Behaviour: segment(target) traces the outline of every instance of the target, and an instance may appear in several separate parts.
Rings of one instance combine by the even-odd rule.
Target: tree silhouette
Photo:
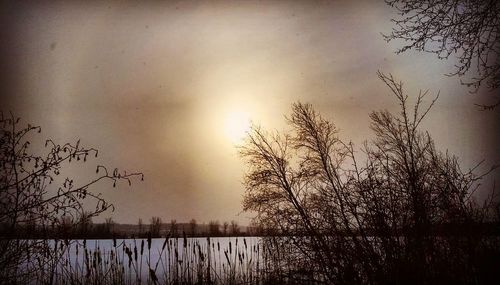
[[[197,230],[198,224],[197,226],[197,222],[194,218],[190,220],[189,225],[190,232],[191,236],[195,236],[197,234]]]
[[[138,221],[138,236],[141,237],[143,236],[144,226],[142,218],[139,218]]]
[[[208,229],[209,236],[219,236],[221,234],[220,231],[220,224],[218,220],[213,220],[209,222]]]
[[[92,229],[93,223],[92,219],[93,213],[88,211],[84,211],[80,216],[77,222],[77,234],[81,237],[85,237],[89,235]]]
[[[35,263],[28,262],[37,257],[44,260],[57,254],[56,250],[52,248],[46,240],[20,240],[22,229],[25,225],[29,224],[44,228],[49,227],[56,228],[64,221],[63,227],[75,221],[86,221],[80,224],[87,226],[91,218],[109,209],[113,209],[113,205],[103,199],[100,193],[96,193],[90,190],[101,182],[108,181],[112,182],[114,187],[120,181],[127,181],[130,186],[133,177],[144,177],[141,173],[119,172],[116,168],[112,171],[101,165],[96,166],[96,177],[79,185],[70,177],[63,177],[63,171],[68,165],[83,163],[92,157],[97,157],[98,149],[82,147],[81,142],[58,144],[50,139],[46,140],[45,146],[48,151],[46,155],[38,155],[31,151],[31,138],[42,131],[40,126],[19,126],[20,119],[11,114],[7,116],[0,112],[0,223],[2,227],[0,246],[0,280],[14,280],[22,284],[30,271],[40,270],[44,267],[27,268]],[[83,204],[88,205],[94,205],[90,209]],[[23,270],[19,269],[20,264],[24,266]]]
[[[170,223],[170,233],[172,237],[178,237],[179,235],[179,226],[176,219],[172,219]]]
[[[500,45],[498,38],[500,31],[500,4],[494,0],[478,0],[474,1],[462,0],[454,1],[444,0],[434,1],[396,0],[386,0],[386,3],[398,11],[399,18],[392,20],[394,27],[391,33],[383,36],[387,41],[398,40],[404,40],[403,46],[396,53],[401,53],[411,49],[435,53],[439,59],[448,59],[451,55],[457,58],[456,69],[448,75],[465,76],[471,69],[476,72],[470,80],[462,83],[477,90],[484,81],[489,89],[497,89],[500,85],[500,63],[499,59]]]
[[[109,217],[105,219],[104,227],[104,231],[108,236],[112,235],[110,236],[114,235],[116,222],[114,221],[112,217]]]
[[[485,174],[477,175],[470,171],[462,172],[456,158],[437,150],[429,134],[420,130],[420,125],[437,98],[432,99],[427,107],[422,106],[427,93],[419,93],[415,105],[410,107],[401,83],[379,72],[379,77],[389,88],[400,104],[400,112],[395,114],[385,111],[370,113],[375,139],[365,142],[362,152],[366,155],[361,158],[356,154],[353,144],[340,139],[335,125],[315,112],[310,104],[294,103],[288,122],[294,131],[283,134],[267,132],[258,126],[254,126],[240,152],[247,162],[249,168],[244,181],[246,188],[243,205],[245,210],[256,212],[255,223],[263,227],[278,229],[279,236],[264,239],[268,247],[274,250],[276,271],[292,280],[303,277],[337,284],[384,283],[414,283],[479,282],[491,272],[478,275],[480,256],[489,251],[498,259],[498,241],[489,238],[478,229],[491,217],[489,207],[476,204],[472,196]],[[457,235],[457,229],[463,230]]]
[[[225,221],[222,226],[223,234],[225,237],[228,234],[229,224],[227,221]]]
[[[239,234],[240,233],[240,229],[238,223],[236,221],[232,220],[230,226],[230,231],[231,235],[235,236]]]
[[[151,237],[156,238],[160,237],[161,231],[162,218],[156,216],[152,216],[150,220],[149,230]]]

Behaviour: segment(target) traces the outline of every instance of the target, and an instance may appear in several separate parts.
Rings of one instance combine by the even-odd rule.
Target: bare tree
[[[400,104],[400,113],[394,114],[384,111],[370,114],[375,139],[365,143],[363,164],[359,163],[352,143],[340,140],[336,126],[315,112],[311,105],[295,103],[288,121],[293,131],[287,134],[269,133],[255,125],[240,152],[247,162],[249,169],[244,181],[246,188],[243,205],[245,210],[256,212],[255,223],[263,227],[278,229],[279,236],[266,238],[265,242],[274,252],[277,272],[293,279],[306,277],[337,284],[384,283],[393,282],[442,283],[477,279],[476,271],[480,266],[469,259],[472,248],[479,249],[484,253],[489,241],[485,236],[451,237],[449,229],[459,225],[463,228],[468,228],[485,220],[486,210],[476,205],[471,197],[483,175],[476,175],[472,171],[462,172],[455,157],[437,151],[429,134],[420,130],[420,124],[437,98],[432,99],[427,107],[423,107],[426,92],[418,94],[414,107],[409,107],[408,96],[404,94],[401,83],[379,72],[379,77],[389,88]],[[439,238],[435,231],[447,229]]]
[[[174,219],[172,219],[170,223],[170,232],[171,236],[176,237],[178,237],[179,233],[179,226],[176,220]]]
[[[219,221],[210,221],[208,227],[210,237],[211,236],[219,236],[220,234],[220,225]]]
[[[73,233],[73,231],[75,227],[75,223],[70,216],[61,216],[59,221],[57,225],[58,235],[64,238],[69,238]]]
[[[491,90],[500,87],[500,43],[498,39],[500,32],[500,4],[494,0],[457,0],[453,1],[447,0],[430,1],[402,0],[386,0],[387,4],[395,8],[399,14],[399,18],[393,19],[394,27],[391,34],[383,35],[387,41],[398,40],[403,40],[405,44],[396,52],[400,53],[412,49],[434,53],[441,59],[446,59],[454,55],[457,59],[456,70],[450,73],[450,75],[464,76],[472,69],[478,74],[472,76],[472,81],[462,83],[477,90],[484,81]]]
[[[239,234],[240,233],[240,229],[238,223],[236,221],[232,220],[230,226],[230,231],[231,235],[235,236]]]
[[[370,228],[379,239],[384,253],[383,264],[395,272],[402,269],[407,276],[398,276],[399,281],[411,278],[421,284],[429,281],[441,283],[450,281],[457,282],[465,280],[469,283],[481,276],[474,271],[482,265],[462,259],[469,255],[472,248],[484,250],[489,242],[488,237],[484,235],[473,236],[475,227],[487,221],[492,204],[491,198],[482,206],[476,203],[473,195],[480,185],[483,177],[495,169],[483,174],[476,174],[473,170],[463,171],[460,166],[457,157],[438,151],[429,133],[420,131],[420,124],[436,101],[438,96],[433,99],[427,107],[423,107],[428,92],[422,92],[417,96],[415,105],[410,108],[408,95],[404,94],[403,85],[392,77],[379,73],[379,76],[397,98],[400,105],[400,114],[392,114],[386,111],[372,112],[370,116],[372,121],[371,128],[375,135],[375,139],[365,145],[364,151],[367,155],[367,163],[363,170],[363,178],[358,186],[358,201],[363,207],[363,228]],[[460,230],[460,238],[449,236],[442,238],[438,235],[449,235]],[[404,236],[404,245],[400,241],[399,236]]]
[[[144,229],[144,224],[142,218],[139,218],[138,223],[138,232],[140,233],[138,233],[140,237],[142,236]]]
[[[105,232],[108,234],[114,234],[116,222],[114,221],[112,217],[109,217],[105,219]]]
[[[223,231],[223,235],[226,236],[228,234],[229,224],[227,221],[225,221],[222,226]]]
[[[191,236],[195,236],[197,232],[197,221],[195,219],[191,219],[189,223],[189,227]]]
[[[96,177],[80,184],[76,183],[72,177],[64,177],[64,169],[70,164],[77,164],[87,162],[90,158],[98,155],[98,149],[83,147],[79,141],[73,144],[69,143],[58,144],[50,139],[46,139],[45,146],[48,150],[47,154],[41,155],[34,153],[31,149],[31,141],[42,129],[38,126],[19,126],[20,119],[11,114],[7,116],[0,112],[0,224],[4,225],[1,236],[19,238],[20,228],[29,223],[42,227],[50,226],[54,228],[62,221],[77,221],[85,214],[87,220],[109,209],[113,209],[113,205],[104,200],[99,193],[90,190],[101,182],[111,181],[115,187],[117,182],[125,180],[131,185],[131,178],[144,176],[140,173],[119,172],[116,168],[112,171],[101,165],[96,166]],[[0,280],[15,280],[24,284],[23,278],[29,278],[28,273],[43,269],[29,262],[28,257],[34,258],[37,256],[43,259],[54,254],[47,241],[40,240],[34,241],[6,239],[1,239],[0,247]],[[84,200],[86,205],[94,204],[94,208],[84,208]],[[19,271],[19,265],[23,265],[24,269]],[[27,268],[32,264],[34,268]]]
[[[154,216],[150,218],[150,221],[149,230],[151,237],[158,238],[156,237],[160,237],[162,220],[160,217]]]
[[[88,236],[91,232],[93,223],[92,218],[92,212],[86,211],[84,211],[80,216],[77,223],[78,231],[79,236],[84,238]]]

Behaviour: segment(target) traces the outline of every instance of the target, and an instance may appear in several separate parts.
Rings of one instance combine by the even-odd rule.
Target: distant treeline
[[[197,224],[194,228],[192,223],[166,223],[142,225],[110,223],[108,222],[102,223],[93,223],[86,225],[79,224],[51,226],[37,225],[19,225],[14,229],[10,228],[5,225],[0,225],[0,238],[43,239],[97,239],[130,238],[193,237],[223,237],[246,236],[307,236],[306,232],[283,232],[277,229],[264,228],[256,226],[249,226],[228,228],[215,222]],[[434,225],[431,231],[433,235],[440,236],[460,236],[481,235],[500,236],[500,223],[496,222],[486,222],[484,223],[448,224]],[[392,233],[398,235],[411,235],[411,229],[400,229]],[[378,234],[366,228],[363,232],[369,236],[377,236]],[[348,233],[342,234],[337,232],[336,235],[357,235],[357,233]],[[331,233],[325,232],[325,236],[331,235]]]
[[[154,238],[167,237],[218,237],[241,236],[266,236],[279,234],[277,230],[263,228],[258,226],[239,226],[236,221],[227,222],[211,221],[207,224],[205,223],[199,224],[193,219],[188,223],[178,223],[175,219],[166,224],[158,217],[154,217],[150,219],[149,224],[144,224],[140,218],[138,224],[121,224],[114,222],[110,217],[103,223],[93,223],[90,217],[76,222],[72,222],[68,219],[63,219],[56,225],[20,224],[13,228],[11,225],[4,224],[0,224],[0,238],[43,239],[95,239],[128,238],[145,238],[150,237]]]

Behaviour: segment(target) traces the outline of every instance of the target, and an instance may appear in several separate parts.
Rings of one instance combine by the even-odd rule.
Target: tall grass
[[[120,240],[47,240],[49,246],[54,255],[36,259],[30,259],[26,261],[25,268],[37,268],[29,278],[29,283],[36,284],[265,284],[277,279],[272,277],[275,266],[264,249],[261,239],[244,237],[232,238],[189,238],[184,237],[178,238],[151,239],[153,238]]]

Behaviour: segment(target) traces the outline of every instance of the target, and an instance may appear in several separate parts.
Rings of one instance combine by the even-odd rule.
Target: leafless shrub
[[[0,113],[0,221],[2,228],[0,246],[0,281],[24,283],[33,273],[44,268],[36,266],[33,260],[39,259],[38,264],[44,264],[42,261],[48,258],[57,258],[58,251],[54,251],[45,240],[26,240],[26,234],[22,230],[27,224],[41,230],[58,227],[64,221],[77,223],[81,229],[88,229],[91,218],[109,209],[113,209],[113,205],[104,200],[99,193],[90,190],[100,182],[109,181],[115,186],[120,181],[125,181],[131,184],[131,179],[144,176],[140,173],[119,172],[116,168],[112,171],[101,165],[96,166],[96,177],[89,181],[78,184],[71,177],[63,177],[63,170],[68,164],[83,163],[92,157],[97,157],[98,149],[83,147],[78,140],[75,144],[68,143],[58,144],[50,139],[46,140],[45,146],[48,150],[47,155],[39,155],[31,152],[31,140],[33,135],[41,132],[41,127],[29,125],[23,127],[19,125],[20,119],[11,114],[7,115]],[[84,200],[87,205],[94,203],[94,208],[89,210],[84,207]]]
[[[292,106],[292,113],[288,120],[294,131],[286,134],[270,133],[255,125],[245,145],[241,147],[240,153],[246,160],[249,169],[245,177],[244,210],[256,212],[256,222],[263,227],[279,229],[276,237],[267,238],[268,248],[273,248],[277,264],[276,270],[283,272],[289,283],[300,276],[314,282],[331,282],[336,284],[373,283],[479,282],[483,276],[477,275],[479,263],[471,261],[484,253],[490,241],[485,234],[476,231],[484,228],[488,207],[480,207],[470,198],[484,175],[476,175],[472,171],[462,172],[456,158],[437,150],[429,134],[419,129],[420,124],[436,100],[437,96],[424,108],[425,91],[419,94],[413,107],[409,107],[408,98],[403,91],[402,84],[392,77],[379,73],[379,77],[389,88],[400,104],[400,111],[397,115],[384,110],[370,114],[375,139],[365,143],[361,163],[352,143],[340,140],[336,126],[322,117],[308,104],[297,103]]]

